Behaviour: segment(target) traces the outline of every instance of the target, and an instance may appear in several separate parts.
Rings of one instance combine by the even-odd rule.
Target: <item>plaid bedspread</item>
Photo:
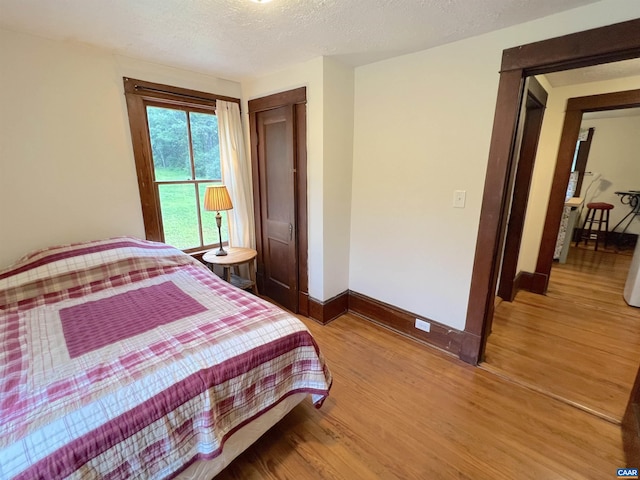
[[[292,393],[309,392],[318,407],[329,392],[332,377],[317,346],[304,325],[288,313],[226,283],[189,256],[166,245],[127,237],[46,249],[27,256],[0,274],[0,478],[75,478],[169,478],[197,459],[215,458],[230,435]]]

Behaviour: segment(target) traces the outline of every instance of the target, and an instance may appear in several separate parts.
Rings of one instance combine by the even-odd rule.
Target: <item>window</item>
[[[238,102],[240,100],[125,78],[124,82],[146,234],[147,239],[165,242],[187,252],[193,252],[213,247],[218,244],[218,234],[215,219],[215,212],[205,211],[203,207],[204,193],[207,185],[221,183],[221,173],[217,118],[215,114],[215,99]],[[226,217],[223,221],[222,237],[223,243],[227,243]]]
[[[205,188],[208,184],[221,182],[217,121],[215,114],[197,112],[187,108],[170,108],[147,105],[146,114],[152,153],[154,173],[154,184],[158,197],[164,238],[165,242],[181,249],[199,248],[216,243],[217,237],[215,226],[214,212],[209,212],[202,209]],[[228,238],[224,231],[224,241]],[[225,220],[222,226],[228,225]]]

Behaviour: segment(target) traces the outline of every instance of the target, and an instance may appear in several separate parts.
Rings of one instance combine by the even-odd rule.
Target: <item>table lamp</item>
[[[219,250],[214,254],[217,256],[222,256],[227,255],[227,252],[223,249],[221,235],[221,219],[220,211],[233,209],[233,206],[229,194],[225,185],[215,185],[211,186],[207,186],[205,191],[204,208],[208,211],[216,211],[216,220],[219,236]]]

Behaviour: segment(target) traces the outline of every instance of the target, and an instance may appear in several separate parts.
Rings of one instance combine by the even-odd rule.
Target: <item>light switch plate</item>
[[[454,190],[453,201],[453,207],[456,208],[465,208],[466,196],[466,191],[462,190],[456,190],[455,192]]]

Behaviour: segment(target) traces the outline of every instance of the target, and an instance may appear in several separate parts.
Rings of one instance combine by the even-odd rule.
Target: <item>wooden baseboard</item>
[[[344,314],[348,312],[349,296],[349,291],[345,291],[323,302],[308,296],[308,316],[313,319],[324,325]]]
[[[459,357],[462,361],[477,366],[480,337],[466,331],[460,331],[413,313],[353,291],[346,291],[326,301],[321,301],[300,293],[300,313],[324,325],[344,314],[349,312],[414,339]],[[415,327],[415,319],[424,320],[430,324],[430,331],[426,332]],[[303,305],[308,306],[308,314],[302,312]]]
[[[520,271],[517,275],[514,281],[514,297],[516,292],[521,289],[524,290],[539,294],[545,294],[548,281],[548,276],[537,272],[532,273],[530,272]]]
[[[298,313],[306,317],[309,317],[309,297],[307,292],[300,292],[299,290],[298,297]]]
[[[598,236],[598,240],[601,245],[604,245],[605,237],[607,237],[608,245],[610,246],[614,245],[621,248],[633,249],[638,241],[639,235],[631,233],[611,232],[603,232],[605,231],[598,232],[596,230],[592,233]],[[579,238],[581,242],[585,242],[582,238],[582,228],[574,228],[571,240],[571,246],[575,246]],[[595,239],[590,239],[589,242],[591,244],[595,243]]]
[[[348,296],[349,302],[348,306],[349,311],[371,321],[450,353],[456,356],[460,355],[462,345],[466,336],[465,332],[461,332],[423,317],[356,292],[350,291]],[[415,319],[424,320],[430,324],[430,331],[426,332],[415,327]]]
[[[516,292],[521,289],[528,290],[528,286],[530,283],[532,274],[528,272],[519,271],[514,280],[514,284],[513,293],[514,293],[511,299],[506,300],[512,302],[515,297]]]
[[[458,355],[461,360],[472,365],[478,365],[480,360],[478,353],[480,350],[480,346],[481,340],[479,336],[464,330],[461,334],[462,341],[459,354]]]

